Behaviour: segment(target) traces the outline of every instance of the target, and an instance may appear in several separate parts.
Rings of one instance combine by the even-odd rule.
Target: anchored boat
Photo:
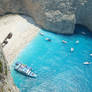
[[[38,76],[36,74],[32,72],[32,68],[27,66],[27,65],[22,64],[18,62],[14,64],[16,65],[15,66],[14,69],[18,72],[24,75],[35,78]]]

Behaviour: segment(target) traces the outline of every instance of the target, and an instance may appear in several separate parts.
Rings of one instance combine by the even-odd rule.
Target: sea
[[[41,29],[37,36],[21,51],[14,61],[14,62],[11,66],[11,74],[16,85],[20,90],[20,92],[92,92],[92,56],[89,54],[92,54],[92,33],[85,27],[81,25],[76,25],[75,32],[73,35],[65,35],[57,34],[47,31]],[[15,71],[14,68],[15,62],[20,62],[24,64],[32,67],[33,72],[37,74],[37,78],[31,78],[23,75]],[[90,64],[88,65],[84,65],[83,63],[85,62],[90,62]],[[46,38],[52,39],[50,40],[52,41],[47,41]],[[67,41],[67,43],[63,43],[62,40]],[[40,33],[42,33],[45,35],[40,35]],[[73,48],[73,50],[71,53],[71,48]]]

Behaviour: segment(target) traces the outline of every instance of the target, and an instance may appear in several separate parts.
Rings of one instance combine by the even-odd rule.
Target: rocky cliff
[[[92,32],[92,0],[0,0],[0,14],[3,15],[9,13],[19,13],[31,16],[32,17],[33,17],[37,24],[38,24],[43,28],[44,28],[53,32],[68,34],[72,34],[74,32],[75,24],[80,24],[84,25],[90,29]]]
[[[0,46],[0,92],[19,92],[19,90],[14,86],[13,81],[10,75],[10,72],[8,67],[7,62],[5,59],[4,54],[3,56],[3,52]]]

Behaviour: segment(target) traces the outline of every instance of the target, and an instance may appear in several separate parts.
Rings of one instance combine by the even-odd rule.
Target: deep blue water
[[[47,32],[43,30],[40,31],[44,33],[44,36],[41,36],[39,33],[36,38],[31,41],[23,50],[18,56],[15,60],[15,62],[18,61],[23,63],[29,66],[31,65],[33,69],[33,73],[34,71],[38,76],[36,79],[27,77],[20,74],[13,70],[13,66],[15,65],[12,65],[11,69],[11,73],[13,77],[15,84],[17,85],[21,92],[92,92],[92,64],[88,65],[83,65],[83,62],[88,61],[92,62],[92,57],[88,54],[91,54],[92,52],[92,33],[91,33],[87,31],[89,30],[84,27],[78,25],[75,30],[75,34],[73,35],[61,35],[48,32]],[[48,37],[52,39],[51,43],[47,41],[44,39]],[[68,43],[66,44],[62,43],[62,40],[66,40]],[[72,52],[71,54],[70,49],[72,47],[74,48],[74,52]],[[75,44],[76,40],[79,40],[79,44]],[[87,33],[83,35],[82,32],[86,32]]]

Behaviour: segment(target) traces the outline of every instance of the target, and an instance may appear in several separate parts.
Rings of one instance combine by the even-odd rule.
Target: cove
[[[82,26],[76,24],[75,33],[74,35],[62,35],[56,34],[42,30],[39,31],[45,34],[42,36],[39,34],[27,45],[17,57],[14,61],[15,62],[19,61],[20,62],[29,66],[32,66],[33,70],[38,76],[36,79],[27,77],[20,74],[15,71],[14,70],[13,65],[14,67],[14,63],[11,67],[11,72],[14,82],[20,90],[20,92],[91,92],[92,90],[92,64],[88,65],[84,65],[83,62],[88,61],[92,62],[92,58],[90,55],[92,52],[92,33],[88,31],[88,29]],[[51,42],[46,41],[45,38],[47,38],[47,37],[51,39]],[[69,49],[74,48],[74,52],[71,53]],[[62,43],[62,40],[64,40],[68,42],[67,44]],[[79,44],[75,44],[76,40],[79,40]],[[84,31],[87,34],[83,34]]]

